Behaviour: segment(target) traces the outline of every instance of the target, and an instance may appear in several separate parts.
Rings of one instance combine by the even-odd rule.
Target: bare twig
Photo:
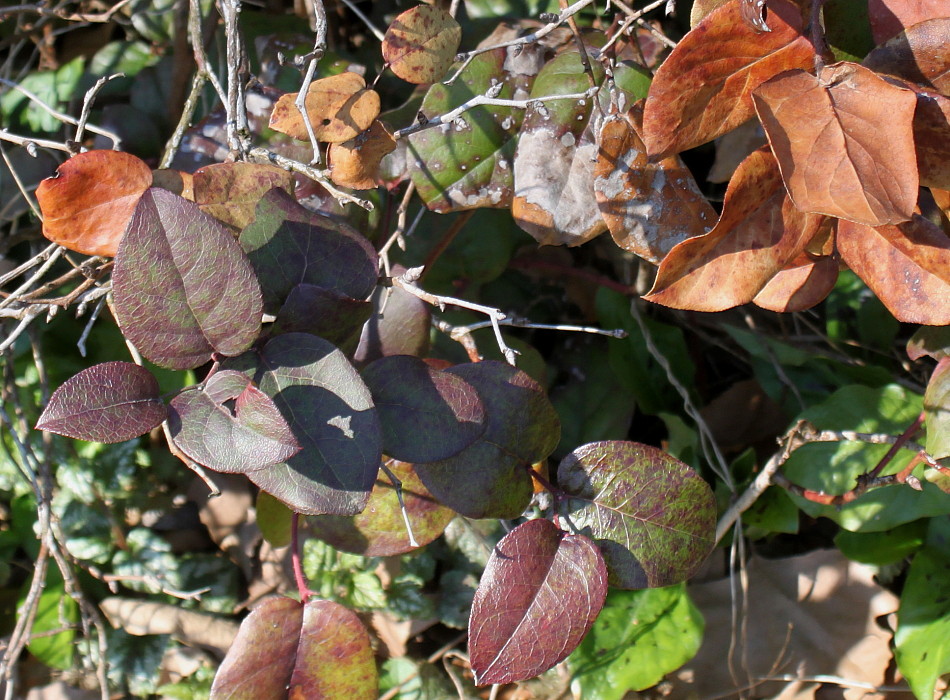
[[[227,84],[226,119],[226,131],[228,144],[232,154],[242,160],[249,146],[249,131],[246,106],[245,86],[246,82],[245,76],[247,59],[238,22],[241,6],[241,0],[218,0],[219,10],[224,20],[226,43]]]
[[[6,128],[0,129],[0,140],[7,141],[25,147],[30,154],[35,156],[37,147],[61,151],[68,153],[72,153],[71,149],[63,143],[40,138],[20,136],[9,132]]]
[[[403,496],[402,481],[392,472],[384,461],[380,465],[381,470],[386,474],[395,490],[396,495],[407,531],[410,546],[418,548],[420,546],[416,540],[404,501]]]
[[[120,77],[124,77],[123,73],[117,73],[112,75],[100,77],[93,86],[89,88],[85,94],[79,120],[77,122],[74,140],[77,144],[81,144],[86,126],[95,97],[105,84],[111,80]],[[118,148],[118,143],[114,141],[114,147]]]
[[[164,168],[170,167],[173,159],[180,146],[186,131],[189,127],[205,84],[208,80],[208,74],[198,70],[193,78],[190,92],[185,102],[181,116],[175,130],[167,142],[159,167]]]
[[[342,0],[343,4],[353,12],[364,24],[379,42],[383,42],[385,37],[384,33],[373,24],[372,22],[354,3],[349,0]]]
[[[222,104],[228,106],[228,97],[215,73],[210,68],[208,58],[204,46],[201,25],[202,16],[198,0],[190,0],[190,9],[188,26],[192,44],[192,49],[199,72],[203,74],[210,81]]]
[[[322,0],[310,0],[314,21],[315,41],[304,77],[296,99],[294,103],[300,114],[308,134],[311,143],[313,154],[310,164],[318,164],[320,160],[320,147],[310,118],[306,109],[306,99],[309,93],[311,84],[314,78],[318,62],[324,55],[326,47],[327,24],[325,7]]]
[[[316,181],[322,186],[342,205],[353,203],[368,211],[375,209],[372,202],[339,190],[330,182],[326,173],[307,164],[280,155],[260,147],[254,147],[248,152],[249,160],[256,162],[269,163],[289,171],[302,174]]]

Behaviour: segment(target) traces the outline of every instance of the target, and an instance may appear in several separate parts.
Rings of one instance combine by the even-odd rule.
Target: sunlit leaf
[[[915,24],[870,52],[861,64],[874,71],[905,79],[946,94],[950,93],[950,54],[946,50],[946,38],[950,32],[950,17],[932,19]]]
[[[950,358],[942,358],[938,364],[929,380],[924,398],[924,410],[926,414],[926,428],[927,438],[925,447],[928,453],[937,460],[950,456]]]
[[[831,256],[812,256],[804,252],[789,263],[772,277],[756,295],[752,301],[759,307],[780,313],[802,311],[813,307],[825,299],[833,288],[838,277],[839,262]]]
[[[312,81],[305,102],[305,110],[310,119],[316,137],[320,142],[339,143],[352,139],[370,126],[380,112],[380,101],[378,93],[371,89],[367,89],[364,78],[356,73],[349,71]],[[299,93],[290,93],[281,96],[275,105],[270,120],[270,128],[300,140],[309,140],[308,132],[295,102]]]
[[[461,38],[461,27],[449,13],[439,7],[430,5],[418,5],[397,16],[388,28],[382,42],[382,56],[393,72],[405,81],[415,84],[433,83],[441,78],[454,60]]]
[[[292,194],[294,190],[294,177],[292,173],[270,165],[241,162],[212,164],[199,169],[192,176],[193,197],[201,210],[238,229],[242,229],[254,219],[257,202],[270,190],[278,187]]]
[[[868,0],[869,17],[873,36],[875,43],[879,44],[903,31],[921,22],[935,18],[948,18],[948,11],[945,0],[913,0],[909,2],[905,0]]]
[[[370,189],[376,187],[379,176],[380,162],[382,158],[396,149],[396,142],[380,121],[375,120],[369,128],[352,139],[338,144],[332,144],[329,150],[330,176],[333,182],[339,186],[355,189]]]

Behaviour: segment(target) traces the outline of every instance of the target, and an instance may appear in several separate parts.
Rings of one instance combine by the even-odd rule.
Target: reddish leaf
[[[833,256],[811,256],[803,253],[777,273],[754,298],[753,302],[759,307],[780,313],[802,311],[811,308],[824,300],[834,287],[838,277],[838,262]]]
[[[947,0],[868,0],[868,10],[874,41],[879,44],[898,34],[905,29],[924,21],[934,18],[948,18]]]
[[[382,55],[394,73],[405,81],[415,84],[426,84],[435,82],[443,76],[453,62],[461,39],[461,27],[451,15],[441,8],[429,5],[418,5],[398,15],[388,28],[382,43]]]
[[[732,0],[712,13],[684,37],[657,71],[649,92],[643,118],[643,139],[653,159],[663,158],[704,143],[731,130],[754,115],[751,92],[761,83],[783,70],[813,67],[814,51],[808,40],[801,35],[802,22],[799,8],[787,0],[772,0],[768,3],[770,32],[762,33],[752,29],[742,19],[738,0]]]
[[[365,509],[355,516],[311,516],[309,520],[313,535],[339,549],[367,556],[392,556],[412,551],[397,494],[388,476],[381,470]],[[388,458],[386,465],[402,483],[403,502],[411,524],[414,537],[420,546],[424,546],[439,537],[455,515],[454,511],[438,503],[417,477],[413,465]]]
[[[430,339],[431,317],[430,307],[419,298],[399,288],[384,290],[379,287],[373,297],[374,313],[364,326],[354,358],[358,363],[366,363],[384,356],[397,355],[411,355],[423,357],[428,353]],[[392,275],[400,275],[405,273],[406,269],[399,265],[393,265]],[[382,302],[385,298],[385,314],[380,314]]]
[[[43,215],[43,235],[52,241],[80,253],[91,255],[114,256],[132,215],[141,196],[152,184],[152,171],[142,160],[130,154],[116,151],[92,150],[72,157],[59,166],[56,176],[42,181],[36,189],[36,197]]]
[[[379,358],[366,367],[362,375],[372,394],[381,421],[384,452],[397,459],[412,462],[431,462],[449,458],[469,446],[485,432],[486,424],[484,405],[474,387],[463,379],[454,374],[429,367],[421,359],[406,355]]]
[[[259,334],[261,315],[260,289],[250,264],[234,238],[220,222],[200,211],[197,205],[160,188],[150,188],[140,199],[117,254],[112,278],[116,317],[124,335],[147,357],[158,365],[175,369],[190,369],[206,362],[214,351],[226,355],[236,355],[248,348]]]
[[[894,86],[867,69],[852,63],[843,62],[823,68],[818,77],[799,70],[782,73],[759,87],[754,94],[755,106],[777,159],[789,193],[798,208],[871,225],[900,222],[909,219],[915,208],[918,191],[918,177],[913,135],[913,120],[916,98],[913,92]]]
[[[348,71],[311,82],[305,102],[305,110],[310,119],[317,139],[329,143],[339,143],[350,140],[369,127],[380,112],[380,101],[378,93],[366,87],[364,77]],[[270,128],[300,140],[309,140],[309,136],[301,115],[295,103],[298,93],[289,93],[281,96],[275,105],[270,120]]]
[[[369,635],[356,614],[340,605],[326,600],[313,600],[304,605],[289,598],[272,598],[264,601],[243,621],[237,636],[217,672],[210,694],[211,700],[259,700],[263,698],[295,700],[372,700],[378,695],[377,673]]]
[[[871,51],[861,64],[879,73],[884,73],[911,81],[944,94],[950,94],[950,54],[947,50],[947,38],[950,34],[950,16],[928,20],[914,25]]]
[[[85,369],[69,379],[54,392],[36,425],[36,429],[45,430],[77,439],[106,443],[121,442],[132,439],[150,431],[162,423],[166,417],[166,408],[160,398],[158,382],[148,370],[129,362],[107,362]]]
[[[171,401],[169,425],[175,444],[187,455],[200,464],[217,471],[232,473],[243,473],[270,466],[287,460],[299,451],[300,447],[286,422],[270,398],[254,386],[244,374],[230,370],[217,371],[200,389],[182,392]],[[224,403],[235,400],[233,413]]]
[[[805,248],[818,229],[822,217],[802,213],[792,205],[783,187],[775,160],[767,148],[754,152],[740,165],[727,189],[720,220],[708,234],[686,240],[674,247],[660,264],[656,281],[647,299],[670,307],[704,311],[719,311],[752,301],[768,282]]]
[[[514,682],[534,677],[554,666],[570,654],[587,633],[603,606],[606,597],[607,579],[604,561],[596,546],[584,535],[569,535],[559,530],[547,519],[530,520],[515,528],[496,545],[475,594],[469,626],[469,649],[471,665],[477,685]]]
[[[565,515],[578,530],[596,540],[605,558],[611,585],[632,589],[670,585],[687,579],[697,570],[713,548],[716,525],[716,501],[708,484],[688,466],[656,448],[631,442],[608,441],[588,444],[576,449],[562,460],[558,470],[558,483],[570,496],[563,503]]]
[[[268,191],[278,187],[292,194],[294,190],[294,174],[271,165],[239,162],[209,165],[197,170],[193,176],[193,190],[194,200],[204,212],[238,229],[242,229],[254,219],[256,205]]]
[[[950,324],[950,239],[938,226],[916,214],[912,220],[898,225],[871,227],[844,221],[838,223],[837,246],[844,262],[859,275],[899,321],[938,326]]]
[[[677,155],[650,163],[641,137],[643,101],[637,103],[627,112],[613,111],[604,122],[598,137],[599,150],[594,171],[594,190],[601,213],[617,245],[657,265],[675,245],[687,239],[706,233],[715,221],[717,215],[700,191],[692,175]]]

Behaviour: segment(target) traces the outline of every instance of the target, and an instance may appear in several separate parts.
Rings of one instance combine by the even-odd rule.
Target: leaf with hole
[[[396,75],[409,83],[418,84],[432,83],[441,79],[454,60],[461,38],[461,27],[449,13],[439,7],[430,5],[418,5],[398,15],[389,26],[382,41],[382,56]]]
[[[366,88],[365,79],[356,73],[347,71],[312,82],[305,100],[305,110],[310,120],[317,140],[328,143],[341,143],[352,139],[371,125],[380,112],[380,97],[374,90]],[[280,96],[270,117],[270,127],[297,140],[308,141],[310,137],[301,115],[295,103],[299,93],[291,93]]]

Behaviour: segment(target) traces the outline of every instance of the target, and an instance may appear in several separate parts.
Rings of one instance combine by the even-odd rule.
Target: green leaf
[[[684,584],[674,586],[636,591],[610,591],[604,608],[587,637],[566,661],[573,677],[571,686],[576,696],[589,700],[620,700],[630,691],[638,691],[655,685],[666,674],[679,668],[696,654],[701,643],[704,625],[701,614],[688,597]]]
[[[797,507],[785,491],[777,487],[771,487],[765,491],[753,505],[741,516],[744,524],[756,527],[769,533],[797,533],[799,528],[799,512]]]
[[[925,421],[927,438],[925,446],[928,453],[936,459],[941,459],[950,455],[950,359],[944,358],[937,365],[928,383],[924,398]]]
[[[839,532],[834,539],[835,544],[845,556],[854,561],[875,566],[883,566],[900,562],[920,549],[924,544],[929,520],[920,519],[889,530],[878,532],[858,533],[846,531]]]
[[[265,491],[260,491],[256,503],[256,521],[264,538],[275,548],[287,546],[291,541],[291,524],[293,513],[286,505]]]
[[[18,85],[31,92],[52,108],[62,110],[70,99],[78,96],[80,80],[83,74],[85,59],[79,56],[54,71],[38,71],[30,73]],[[35,132],[53,133],[60,129],[62,123],[19,91],[8,89],[0,100],[0,115],[5,125],[25,125]]]
[[[35,657],[48,666],[59,669],[69,669],[72,665],[76,632],[74,627],[80,618],[78,604],[66,592],[64,583],[58,569],[51,563],[47,573],[44,589],[39,598],[27,648]],[[24,604],[26,595],[25,588],[17,604],[18,609]],[[56,630],[62,630],[53,634],[48,634]]]
[[[823,7],[825,38],[837,61],[845,61],[860,62],[874,47],[868,15],[868,2],[864,0],[828,0]]]

